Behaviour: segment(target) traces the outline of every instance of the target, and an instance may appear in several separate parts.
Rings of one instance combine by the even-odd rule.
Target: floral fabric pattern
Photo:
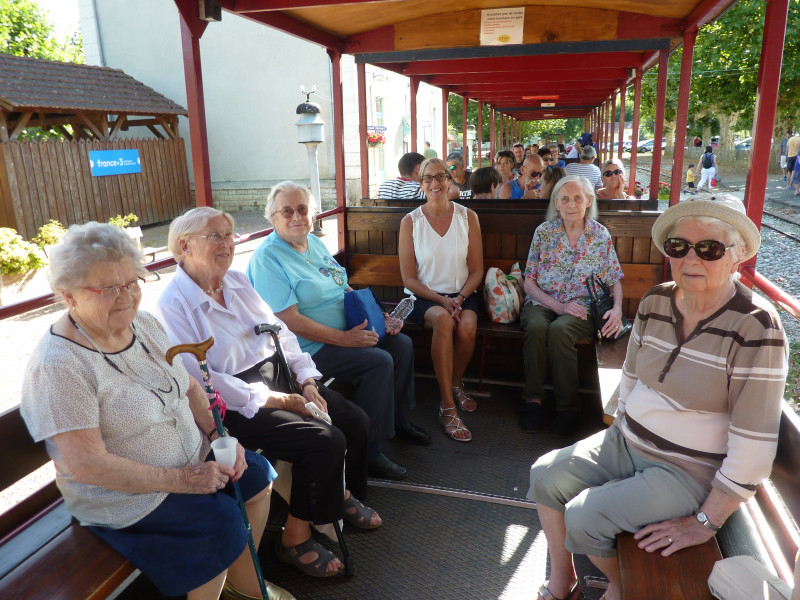
[[[588,308],[590,304],[585,283],[586,279],[594,272],[609,288],[622,279],[623,275],[609,232],[603,225],[591,219],[587,219],[585,228],[574,248],[570,246],[561,218],[552,221],[546,221],[538,227],[534,233],[528,257],[524,276],[535,281],[542,290],[560,303],[578,302]],[[527,295],[525,303],[539,304]]]

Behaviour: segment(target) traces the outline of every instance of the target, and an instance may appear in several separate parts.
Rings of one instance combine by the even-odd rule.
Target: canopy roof
[[[95,111],[114,114],[145,115],[187,115],[186,110],[171,100],[120,70],[93,66],[0,54],[0,108],[10,112],[35,111],[45,110],[49,113],[84,111]]]
[[[436,86],[453,93],[493,105],[497,110],[521,120],[583,117],[636,75],[654,64],[659,50],[676,48],[685,33],[713,20],[733,4],[736,0],[660,0],[652,3],[638,0],[557,0],[553,2],[484,0],[223,0],[223,9],[343,53],[354,54],[357,62],[373,64]],[[482,9],[525,7],[522,45],[480,45]]]

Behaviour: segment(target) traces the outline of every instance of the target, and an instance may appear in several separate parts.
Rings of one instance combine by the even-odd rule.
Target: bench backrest
[[[400,221],[412,209],[395,207],[348,207],[346,213],[348,236],[347,265],[350,283],[356,287],[370,286],[382,301],[396,301],[403,297],[402,282],[397,255],[397,245]],[[622,281],[624,298],[623,307],[625,314],[633,316],[644,293],[662,279],[663,257],[651,242],[650,230],[659,213],[638,211],[634,212],[601,212],[598,220],[609,229],[625,276]],[[508,273],[513,262],[520,261],[523,269],[534,231],[545,219],[545,210],[501,209],[475,209],[481,224],[484,255],[484,268],[497,267]]]
[[[476,209],[480,208],[489,209],[537,209],[546,210],[550,200],[504,199],[471,199],[457,201],[468,208]],[[658,200],[642,199],[633,200],[621,199],[613,200],[597,200],[598,210],[658,210]],[[425,202],[424,200],[414,199],[398,199],[364,198],[359,201],[359,206],[416,207]]]

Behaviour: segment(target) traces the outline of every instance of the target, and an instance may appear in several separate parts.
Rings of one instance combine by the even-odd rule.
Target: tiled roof
[[[93,66],[0,54],[0,107],[15,111],[45,109],[55,112],[62,111],[99,111],[115,114],[122,113],[140,115],[187,115],[184,108],[120,70]]]

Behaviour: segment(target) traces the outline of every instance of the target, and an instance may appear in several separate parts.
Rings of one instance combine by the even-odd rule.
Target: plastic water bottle
[[[413,309],[414,303],[416,299],[413,294],[408,297],[401,300],[397,305],[390,315],[390,317],[403,321],[406,319]]]

